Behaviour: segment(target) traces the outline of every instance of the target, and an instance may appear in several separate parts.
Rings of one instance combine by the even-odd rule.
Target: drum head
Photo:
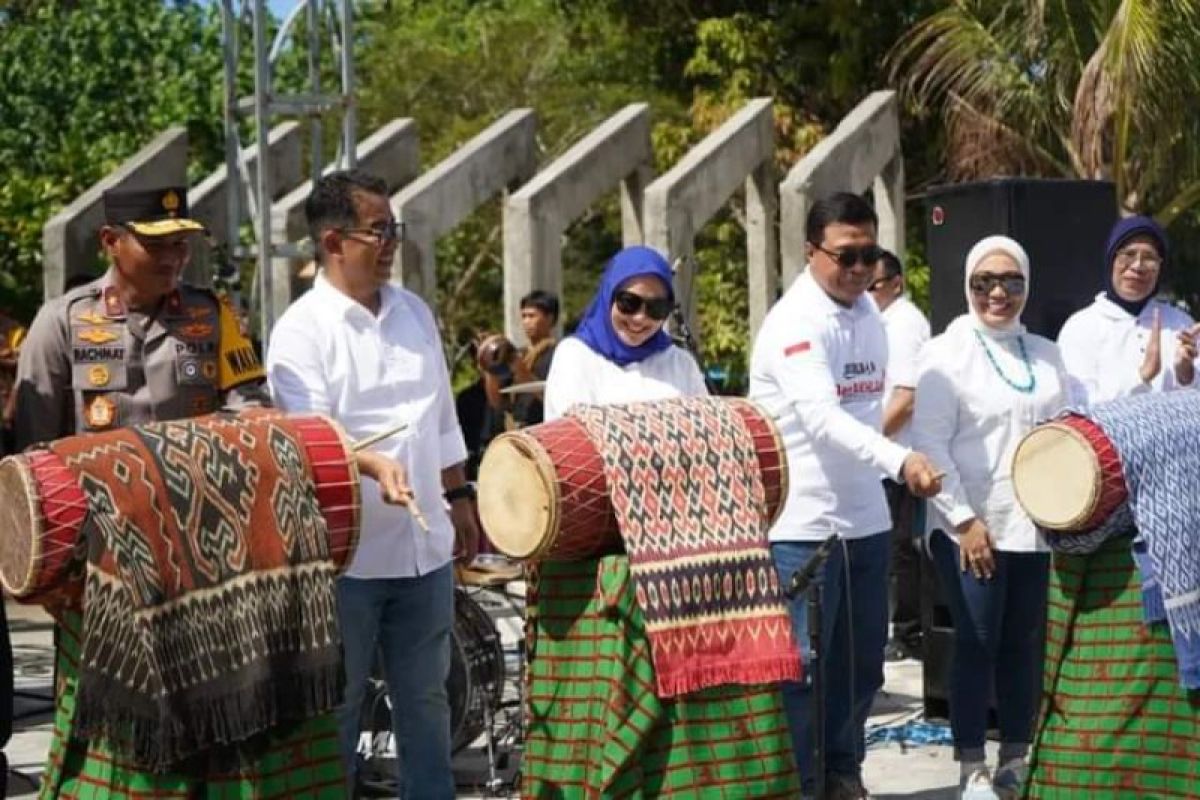
[[[1070,530],[1088,520],[1099,500],[1101,478],[1100,465],[1094,451],[1082,434],[1067,425],[1052,423],[1033,429],[1021,442],[1014,455],[1012,474],[1013,486],[1018,501],[1035,523],[1052,530]]]
[[[487,535],[498,550],[511,557],[521,559],[534,557],[549,546],[557,530],[558,490],[553,466],[544,448],[531,436],[516,432],[502,434],[489,445],[481,461],[477,486],[477,501],[480,520]]]
[[[36,508],[37,490],[29,466],[21,456],[10,456],[0,460],[0,581],[5,591],[19,598],[29,593],[35,580],[35,563],[41,554],[37,551],[40,541],[40,511]]]

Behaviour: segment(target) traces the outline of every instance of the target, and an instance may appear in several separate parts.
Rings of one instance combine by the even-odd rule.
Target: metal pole
[[[238,34],[238,18],[232,6],[233,0],[221,0],[224,54],[224,117],[227,217],[225,235],[225,243],[231,256],[236,252],[239,241],[239,232],[241,216],[241,197],[243,190],[239,165],[241,147],[238,134],[237,89],[236,79],[239,41]],[[237,259],[231,258],[234,264]]]
[[[342,90],[344,104],[342,148],[347,168],[352,169],[356,166],[357,121],[356,102],[354,97],[355,83],[353,64],[353,45],[352,0],[340,0],[341,32],[341,46],[340,51]]]
[[[268,150],[269,122],[269,107],[272,97],[271,73],[268,58],[268,20],[265,0],[254,0],[253,25],[255,80],[255,93],[254,100],[256,131],[259,153],[256,186],[258,213],[256,222],[258,243],[257,261],[260,292],[260,339],[264,352],[269,338],[269,334],[279,310],[275,308],[274,285],[272,270],[271,197],[270,172],[265,156]]]
[[[313,96],[319,96],[321,92],[320,59],[321,46],[320,41],[321,8],[322,0],[306,0],[307,8],[307,19],[308,59],[310,91]],[[314,186],[321,176],[323,169],[323,134],[320,114],[313,113],[310,117],[310,159]]]

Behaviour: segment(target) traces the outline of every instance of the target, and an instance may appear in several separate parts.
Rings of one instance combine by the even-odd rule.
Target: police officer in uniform
[[[43,305],[32,324],[21,350],[17,375],[16,436],[19,448],[79,433],[104,431],[115,427],[198,416],[218,410],[269,404],[263,367],[234,309],[210,290],[182,284],[179,280],[194,238],[205,228],[188,217],[185,191],[182,187],[104,193],[105,222],[98,237],[111,266],[103,276]],[[77,609],[53,609],[60,623],[56,638],[59,676],[55,729],[42,796],[72,793],[74,780],[97,786],[97,774],[113,794],[174,790],[180,787],[181,776],[114,772],[104,765],[114,757],[105,743],[80,741],[71,735],[73,701],[64,703],[64,693],[73,697],[77,673],[68,653],[78,652],[82,619]],[[378,455],[366,453],[358,456],[360,470],[379,479],[384,496],[402,503],[408,492],[402,468]]]

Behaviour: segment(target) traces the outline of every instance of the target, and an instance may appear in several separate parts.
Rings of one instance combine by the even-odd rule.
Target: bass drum
[[[451,715],[451,751],[456,753],[474,742],[485,730],[488,718],[499,706],[505,678],[504,656],[498,630],[486,611],[462,589],[455,590],[455,616],[452,634],[451,661],[446,685]],[[390,791],[395,781],[396,749],[391,730],[391,705],[387,695],[382,664],[377,660],[370,679],[362,710],[358,751],[360,758],[359,776],[365,791]]]

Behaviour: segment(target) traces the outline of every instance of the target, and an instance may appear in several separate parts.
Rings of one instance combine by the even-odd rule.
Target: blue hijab
[[[668,298],[673,302],[672,272],[666,260],[655,250],[642,246],[630,246],[619,251],[606,266],[597,292],[587,309],[574,335],[597,353],[621,367],[641,361],[672,346],[672,341],[668,334],[661,328],[641,345],[634,347],[627,345],[618,336],[611,322],[611,310],[614,295],[625,282],[637,277],[650,276],[658,278],[666,288]]]
[[[1157,251],[1165,266],[1168,254],[1168,240],[1165,231],[1153,219],[1143,216],[1132,216],[1119,220],[1111,230],[1106,246],[1106,275],[1105,296],[1112,302],[1136,317],[1158,292],[1162,279],[1162,270],[1160,270],[1157,281],[1149,294],[1140,301],[1128,301],[1118,295],[1113,282],[1113,264],[1117,253],[1128,240],[1139,235],[1149,236],[1155,242]]]

